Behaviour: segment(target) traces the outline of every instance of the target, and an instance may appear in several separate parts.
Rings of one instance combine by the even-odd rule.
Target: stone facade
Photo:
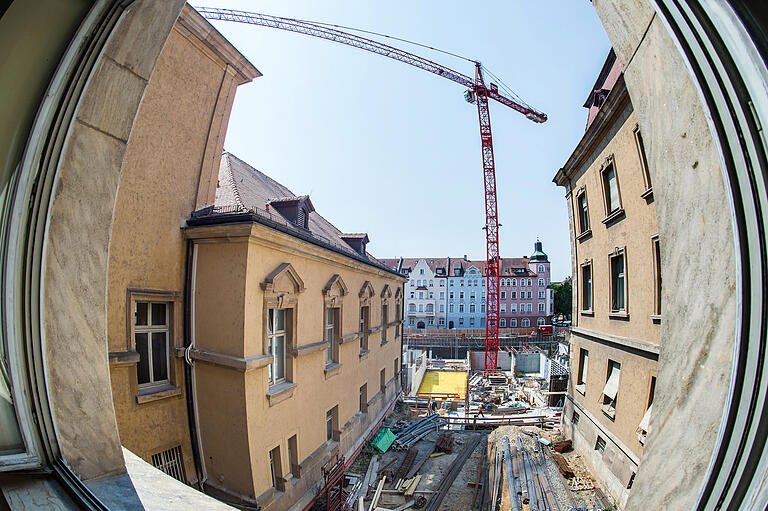
[[[621,73],[620,66],[612,50],[585,105],[589,110],[587,129],[577,148],[555,178],[556,184],[565,187],[569,210],[572,248],[574,304],[572,327],[570,333],[571,378],[564,413],[564,429],[593,470],[603,488],[622,506],[626,503],[643,451],[652,411],[658,362],[661,315],[660,247],[653,193],[643,141]]]

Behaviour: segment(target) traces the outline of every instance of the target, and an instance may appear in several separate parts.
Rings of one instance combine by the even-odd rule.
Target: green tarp
[[[396,435],[388,428],[383,428],[379,433],[372,441],[373,446],[377,448],[381,453],[385,453],[390,447],[396,438]]]

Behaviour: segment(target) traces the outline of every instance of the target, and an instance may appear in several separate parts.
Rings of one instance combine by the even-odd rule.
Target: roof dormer
[[[287,220],[295,225],[304,229],[309,229],[309,214],[315,211],[309,196],[305,195],[304,196],[292,197],[274,198],[269,200],[269,205]]]
[[[366,255],[366,244],[370,241],[366,233],[346,233],[340,235],[341,239],[357,252],[362,255]]]

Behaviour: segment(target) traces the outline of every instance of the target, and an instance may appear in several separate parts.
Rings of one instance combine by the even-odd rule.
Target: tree
[[[552,285],[554,292],[554,315],[562,314],[567,317],[570,317],[572,310],[572,286],[570,278],[566,278],[562,283],[553,283]]]

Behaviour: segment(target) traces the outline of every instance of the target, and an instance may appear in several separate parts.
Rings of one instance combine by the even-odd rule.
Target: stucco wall
[[[391,311],[387,344],[381,345],[381,292],[387,284],[392,293],[389,303],[390,311],[396,308],[394,294],[405,280],[255,223],[189,228],[186,234],[197,241],[195,280],[195,348],[239,358],[249,366],[223,368],[221,359],[208,363],[196,362],[195,373],[204,452],[209,481],[275,509],[286,509],[320,478],[319,467],[335,449],[342,454],[358,439],[361,431],[397,394],[400,376],[393,373],[396,358],[400,367],[401,341],[395,338],[394,315]],[[262,283],[282,263],[289,263],[303,283],[303,291],[297,292],[287,270],[276,279],[273,287],[289,301],[296,300],[293,338],[297,352],[288,357],[288,379],[296,385],[278,395],[268,396],[268,366],[272,358],[265,355],[265,296],[271,296]],[[348,293],[337,298],[341,303],[341,325],[338,365],[326,370],[323,320],[326,303],[323,289],[335,273],[341,276]],[[309,472],[287,482],[285,494],[272,492],[268,451],[280,446],[282,475],[291,473],[287,443],[292,434],[298,437],[298,460]],[[369,354],[361,356],[359,340],[354,334],[359,331],[360,290],[368,280],[374,290],[370,302]],[[326,442],[325,412],[338,405],[339,446]],[[359,414],[359,388],[367,382],[369,414]],[[387,396],[379,394],[380,372],[384,368],[387,382]]]
[[[129,140],[115,208],[109,255],[107,326],[114,406],[122,444],[149,462],[152,454],[181,445],[186,481],[196,481],[188,423],[183,359],[176,357],[175,348],[184,347],[183,295],[185,286],[186,242],[181,227],[188,216],[198,205],[199,197],[209,198],[208,183],[218,171],[226,128],[236,87],[250,79],[233,71],[228,61],[204,43],[207,34],[200,29],[190,31],[196,22],[203,28],[208,24],[187,6],[167,40],[150,81]],[[143,298],[158,301],[173,301],[169,349],[170,390],[139,397],[135,357],[126,359],[118,354],[136,352],[132,336],[133,310],[130,292],[145,293]],[[235,51],[220,39],[207,38],[208,43]],[[206,158],[206,152],[216,154],[215,158]]]

